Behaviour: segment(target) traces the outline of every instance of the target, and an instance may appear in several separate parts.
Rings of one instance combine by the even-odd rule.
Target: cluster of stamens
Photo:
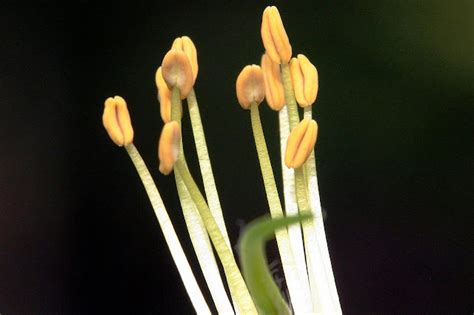
[[[249,110],[256,148],[266,192],[271,219],[251,224],[240,245],[241,273],[230,245],[213,175],[194,88],[199,69],[196,48],[190,37],[184,36],[175,39],[156,72],[155,77],[161,117],[164,123],[158,145],[159,172],[165,175],[174,173],[182,209],[193,245],[218,312],[224,314],[290,314],[292,309],[296,314],[341,313],[325,240],[324,229],[316,228],[315,222],[320,216],[319,192],[316,197],[309,195],[316,180],[314,149],[318,133],[318,125],[312,117],[312,104],[316,101],[318,90],[318,73],[315,66],[302,53],[292,58],[292,48],[278,9],[267,6],[262,15],[261,34],[264,50],[260,65],[247,65],[242,69],[235,83],[237,101],[243,109]],[[106,98],[102,123],[114,144],[125,147],[143,182],[175,262],[197,313],[210,315],[210,310],[198,286],[150,173],[133,143],[134,134],[126,102],[121,96]],[[281,155],[285,195],[285,210],[280,200],[259,114],[259,105],[265,100],[272,110],[278,113],[280,121]],[[201,192],[188,169],[183,147],[182,132],[183,101],[187,102],[206,195]],[[286,302],[273,280],[267,266],[261,243],[273,232],[275,233],[288,288],[290,303]],[[214,255],[214,250],[220,260],[226,281],[222,280]],[[304,110],[304,117],[301,121],[297,103]],[[229,288],[232,303],[224,290],[225,285]],[[323,241],[322,245],[314,244]]]

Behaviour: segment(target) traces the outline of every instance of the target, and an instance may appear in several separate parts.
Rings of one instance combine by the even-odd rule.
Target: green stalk
[[[177,121],[181,127],[182,107],[182,103],[179,90],[176,86],[172,88],[171,103],[171,120],[173,121]]]
[[[178,238],[160,195],[150,174],[143,160],[133,143],[126,146],[124,146],[131,159],[139,175],[151,203],[160,226],[173,259],[176,265],[187,292],[195,309],[196,313],[201,314],[211,314],[210,310],[198,285]]]
[[[232,306],[227,296],[226,291],[224,286],[207,232],[201,217],[194,203],[179,172],[174,172],[177,189],[183,214],[193,247],[196,253],[197,258],[217,310],[221,314],[235,314]],[[182,105],[178,89],[174,88],[172,92],[172,105],[171,119],[177,121],[181,126]],[[179,155],[184,158],[183,144],[181,140],[180,146],[181,146]]]
[[[239,242],[239,249],[244,276],[261,315],[287,315],[291,314],[289,308],[281,294],[280,290],[276,284],[269,269],[265,253],[265,242],[274,237],[276,231],[283,228],[288,225],[293,224],[302,220],[308,220],[312,216],[297,216],[293,217],[284,217],[276,219],[262,218],[255,220],[248,225]]]
[[[323,226],[322,216],[316,215],[314,221],[302,225],[309,278],[312,298],[315,304],[316,311],[326,313],[332,313],[341,314],[341,310],[335,285],[334,276],[330,267],[329,252],[324,250],[327,246],[325,235],[321,233],[321,226]],[[308,192],[315,203],[317,197],[319,200],[319,192],[315,195],[315,181],[315,177],[311,177],[311,165],[309,168],[306,163],[303,167],[295,170],[295,180],[298,205],[300,213],[313,212],[311,206],[308,201]],[[295,98],[291,80],[291,74],[288,64],[282,64],[281,69],[286,101],[288,105],[288,111],[290,131],[298,124],[299,120],[298,108]],[[308,116],[309,108],[304,115]],[[312,155],[314,161],[314,152]]]
[[[289,66],[287,63],[281,65],[281,74],[284,88],[285,98],[288,109],[288,113],[290,125],[290,131],[299,123],[300,119],[299,120],[298,107],[295,97],[291,79],[291,75]]]
[[[224,238],[206,202],[188,169],[183,158],[181,156],[175,164],[175,171],[179,172],[199,212],[216,251],[221,261],[227,280],[232,296],[234,296],[241,314],[257,314],[256,309],[242,276],[239,270],[230,247],[226,243]]]
[[[295,262],[287,229],[281,229],[276,232],[276,238],[289,291],[291,300],[296,312],[305,314],[313,312],[309,288],[304,286],[304,280],[301,280]],[[272,218],[279,218],[284,216],[274,177],[262,126],[259,113],[258,104],[252,103],[250,108],[251,114],[251,120],[254,137],[262,175],[270,211]]]
[[[209,155],[200,113],[199,108],[194,89],[192,89],[187,98],[188,105],[196,149],[199,161],[200,169],[204,185],[205,192],[209,207],[223,235],[228,246],[230,247],[230,243],[223,216],[223,214],[218,194],[212,169],[211,161]]]

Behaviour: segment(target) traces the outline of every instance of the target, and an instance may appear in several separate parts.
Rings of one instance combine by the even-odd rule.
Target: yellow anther
[[[113,98],[111,97],[107,98],[104,104],[104,110],[102,118],[103,125],[105,128],[109,136],[116,145],[121,146],[125,146],[133,142],[134,132],[131,123],[130,117],[125,100],[121,96],[116,96]]]
[[[289,39],[286,33],[281,17],[277,8],[273,6],[269,6],[264,10],[262,19],[261,32],[262,40],[267,53],[274,62],[280,64],[289,62],[292,54],[292,48],[289,42]]]
[[[172,49],[183,51],[186,55],[191,65],[193,76],[193,80],[195,81],[197,77],[198,71],[197,51],[194,44],[191,39],[187,36],[183,36],[175,39],[172,45]]]
[[[290,68],[293,87],[295,92],[295,96],[298,103],[301,107],[305,107],[311,105],[315,102],[317,96],[319,84],[318,81],[318,73],[316,68],[308,59],[308,58],[301,54],[298,54],[297,58],[292,58],[290,64]]]
[[[165,81],[169,89],[172,90],[173,87],[177,87],[180,92],[181,99],[185,99],[191,90],[193,86],[194,82],[191,65],[188,58],[184,52],[179,50],[171,49],[165,56],[162,63],[162,74]]]
[[[171,92],[168,87],[162,75],[161,67],[160,66],[156,72],[155,79],[156,86],[157,86],[160,105],[160,112],[162,120],[166,123],[171,120]]]
[[[297,168],[303,165],[309,156],[311,152],[314,148],[316,142],[318,130],[318,125],[313,119],[305,118],[292,130],[288,138],[286,150],[285,155],[285,163],[288,168]]]
[[[243,109],[249,109],[253,102],[260,104],[263,100],[265,96],[265,86],[262,69],[257,65],[246,65],[240,73],[237,79],[236,84],[236,90],[238,101]]]
[[[173,169],[174,165],[178,158],[180,147],[181,134],[181,130],[179,125],[176,121],[172,121],[165,124],[162,130],[159,142],[158,152],[159,162],[159,170],[162,174],[166,175],[170,174]]]
[[[268,104],[273,110],[279,111],[285,104],[285,98],[284,89],[281,77],[279,64],[273,62],[271,58],[267,54],[263,54],[261,61],[261,67],[263,72],[265,84],[265,97]]]

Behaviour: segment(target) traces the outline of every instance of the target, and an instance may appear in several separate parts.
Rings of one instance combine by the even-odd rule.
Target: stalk
[[[181,156],[175,164],[175,172],[179,172],[199,212],[216,251],[221,261],[226,277],[232,295],[236,300],[240,313],[252,315],[257,313],[256,309],[236,262],[230,247],[226,243],[224,238],[206,202],[188,169],[183,158]]]
[[[195,251],[200,266],[214,302],[217,310],[221,314],[234,314],[234,311],[227,295],[215,258],[207,232],[201,217],[195,205],[179,172],[174,172],[177,189],[183,214],[193,247]],[[172,108],[171,119],[176,121],[181,124],[182,106],[178,88],[174,88],[172,92]],[[179,146],[181,146],[179,155],[184,159],[184,153],[182,141]]]
[[[319,250],[318,252],[322,255],[318,260],[321,261],[322,267],[327,278],[327,282],[329,287],[329,291],[331,296],[333,312],[336,314],[342,314],[342,312],[337,289],[329,252],[327,242],[324,225],[317,175],[317,171],[314,151],[312,151],[304,167],[307,175],[307,182],[306,182],[310,206],[315,222],[316,244],[318,244]],[[312,106],[304,107],[304,118],[312,118]]]
[[[198,285],[173,226],[159,193],[149,172],[143,160],[133,143],[125,146],[125,148],[131,159],[138,173],[149,198],[160,226],[165,238],[167,244],[189,297],[197,314],[211,314],[210,310]]]
[[[276,230],[276,237],[285,276],[289,291],[292,304],[297,314],[311,314],[313,311],[311,300],[309,287],[304,279],[300,279],[296,266],[287,228]],[[264,135],[261,123],[257,104],[253,103],[250,108],[251,112],[251,116],[252,128],[264,184],[270,211],[272,218],[280,218],[284,216],[280,201]]]
[[[294,170],[287,167],[284,162],[286,147],[290,129],[288,117],[288,109],[285,105],[279,112],[280,145],[281,163],[285,209],[285,216],[293,216],[298,215],[298,206],[296,196]],[[300,281],[302,281],[302,285],[309,294],[310,290],[304,249],[302,232],[300,223],[298,222],[288,226],[288,234],[295,261],[296,269],[297,269]]]
[[[199,108],[194,89],[189,94],[187,98],[188,105],[196,149],[199,161],[200,169],[203,180],[206,197],[209,207],[223,235],[228,246],[230,247],[230,243],[223,216],[223,214],[216,186],[210,158],[209,155],[200,113]]]

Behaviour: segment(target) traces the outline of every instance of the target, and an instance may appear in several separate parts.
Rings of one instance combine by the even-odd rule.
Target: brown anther
[[[308,118],[305,118],[292,130],[288,138],[286,150],[285,155],[285,163],[288,168],[297,168],[303,165],[306,161],[310,154],[314,148],[317,139],[318,127],[316,121]]]
[[[292,54],[292,48],[289,42],[289,39],[286,33],[281,17],[277,8],[273,6],[269,6],[264,10],[262,18],[261,33],[262,40],[267,53],[274,62],[279,64],[284,63],[288,63]]]
[[[245,109],[249,109],[252,103],[260,104],[263,100],[265,96],[265,86],[262,69],[257,65],[246,65],[240,73],[237,79],[236,84],[236,92],[239,104]]]
[[[191,39],[187,36],[183,36],[175,39],[172,45],[172,49],[183,51],[186,55],[191,65],[193,76],[193,81],[195,81],[197,77],[198,71],[197,51],[194,44]]]
[[[125,146],[133,142],[134,132],[131,123],[130,117],[125,100],[119,96],[115,96],[114,98],[110,97],[105,100],[104,106],[104,110],[102,118],[103,125],[105,128],[109,136],[116,145],[121,146]]]
[[[173,87],[177,87],[180,92],[181,99],[185,99],[193,87],[194,81],[193,77],[192,68],[188,58],[184,52],[175,49],[171,49],[165,56],[162,63],[162,74],[165,81],[169,89],[172,90]]]
[[[159,170],[162,174],[167,175],[171,173],[176,162],[178,158],[180,147],[181,134],[181,130],[179,125],[176,121],[172,121],[165,124],[162,130],[159,142],[158,152],[159,162]]]
[[[290,69],[293,87],[295,92],[295,96],[298,103],[301,107],[305,107],[311,105],[315,102],[317,96],[319,84],[318,81],[318,73],[316,68],[308,59],[308,58],[301,54],[298,54],[297,58],[292,58],[290,64]]]
[[[284,89],[281,77],[279,64],[273,62],[271,58],[267,54],[263,54],[261,61],[261,67],[263,72],[265,84],[265,97],[268,104],[273,110],[278,111],[285,105],[285,98]]]

